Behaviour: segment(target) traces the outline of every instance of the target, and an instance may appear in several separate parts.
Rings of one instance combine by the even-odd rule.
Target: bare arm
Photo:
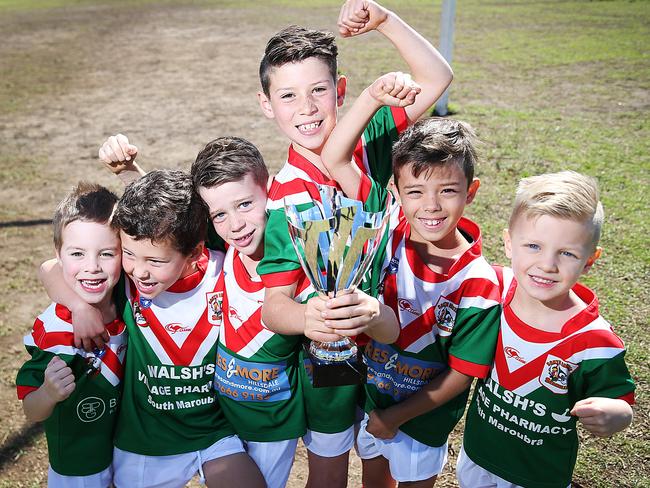
[[[341,9],[338,22],[339,32],[343,37],[350,37],[362,34],[371,30],[377,30],[392,42],[408,66],[413,78],[422,88],[422,93],[414,104],[405,109],[410,122],[415,122],[442,94],[453,79],[453,73],[451,68],[434,46],[393,12],[386,9],[375,2],[367,0],[348,0]]]
[[[49,363],[45,371],[44,383],[36,390],[26,395],[23,401],[23,408],[26,416],[29,420],[37,422],[47,419],[51,414],[56,404],[68,398],[75,388],[74,377],[71,370],[63,360],[55,356]]]
[[[371,414],[367,429],[375,437],[387,439],[392,438],[402,424],[416,417],[439,407],[468,389],[474,377],[465,375],[450,368],[439,375],[417,392],[407,399],[384,410],[374,410]]]
[[[584,428],[593,434],[600,437],[608,437],[627,428],[632,423],[633,413],[632,408],[625,400],[600,397],[592,397],[576,402],[571,412],[572,415],[576,415]]]
[[[68,308],[72,314],[75,347],[81,347],[90,352],[96,347],[102,349],[110,338],[108,333],[105,329],[101,312],[81,299],[76,293],[65,284],[61,268],[56,258],[42,263],[38,271],[39,278],[51,300]]]
[[[398,71],[381,76],[360,94],[344,117],[335,126],[322,151],[321,158],[330,175],[340,184],[345,194],[351,198],[356,198],[361,178],[361,172],[357,165],[352,162],[352,155],[358,141],[366,127],[378,109],[384,105],[393,106],[411,106],[419,96],[420,87],[412,81],[410,75]]]

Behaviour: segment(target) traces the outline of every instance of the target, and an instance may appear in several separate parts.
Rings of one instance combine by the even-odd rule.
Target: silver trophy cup
[[[351,290],[358,286],[369,268],[382,240],[382,236],[389,214],[390,199],[383,211],[378,212],[364,211],[362,202],[348,198],[331,186],[319,186],[321,201],[314,201],[314,206],[304,210],[285,201],[285,208],[291,240],[303,269],[311,283],[317,291],[329,296],[334,296],[345,290]],[[340,340],[332,342],[311,341],[308,352],[314,366],[313,377],[314,386],[331,386],[357,383],[365,380],[365,375],[358,374],[357,346],[350,338],[345,337]],[[346,374],[351,369],[357,371],[356,376]]]

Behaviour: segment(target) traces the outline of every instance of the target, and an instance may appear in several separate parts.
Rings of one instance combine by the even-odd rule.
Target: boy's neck
[[[329,173],[322,162],[320,154],[313,151],[293,142],[291,144],[295,151],[306,159],[323,173],[328,179],[332,179]]]
[[[261,257],[257,258],[254,256],[250,256],[240,253],[240,259],[250,278],[258,278],[259,276],[256,270],[257,266],[261,260]]]
[[[525,292],[522,287],[518,286],[510,303],[510,307],[518,318],[533,328],[549,332],[560,333],[565,323],[581,311],[585,309],[587,305],[571,290],[565,295],[558,297],[551,302],[543,302],[532,297]]]
[[[409,237],[410,243],[424,264],[433,271],[439,274],[447,274],[453,265],[472,245],[456,227],[453,232],[451,232],[441,240],[436,242],[424,241],[417,240]]]

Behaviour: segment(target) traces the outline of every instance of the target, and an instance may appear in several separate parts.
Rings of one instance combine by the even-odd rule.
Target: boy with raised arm
[[[395,480],[408,486],[431,487],[446,463],[448,435],[462,416],[473,377],[485,377],[492,361],[498,327],[498,282],[495,272],[481,255],[481,236],[478,226],[463,216],[465,206],[472,202],[479,187],[479,180],[474,177],[475,153],[473,132],[466,123],[448,119],[425,119],[403,133],[393,149],[393,173],[400,204],[393,211],[385,255],[379,256],[373,272],[382,272],[379,290],[384,303],[392,307],[399,319],[401,332],[394,344],[386,345],[370,340],[364,352],[368,365],[365,409],[366,415],[357,438],[357,447],[363,462],[363,480],[366,487],[394,486]],[[367,210],[376,210],[384,205],[388,192],[383,186],[362,173],[350,160],[356,138],[380,106],[410,103],[417,94],[417,87],[402,73],[391,73],[380,78],[361,94],[349,112],[335,128],[322,153],[323,161],[329,172],[347,194],[365,202]]]
[[[53,303],[36,319],[32,332],[25,337],[25,345],[32,357],[19,370],[16,381],[18,395],[28,420],[44,422],[49,456],[48,486],[53,488],[75,486],[106,488],[112,484],[113,437],[121,389],[126,342],[125,324],[120,318],[113,299],[113,289],[121,277],[121,253],[119,232],[111,227],[111,218],[118,196],[98,185],[81,183],[58,204],[53,218],[55,252],[62,271],[58,285],[66,284],[77,298],[98,312],[109,336],[104,350],[88,353],[74,345],[70,310],[61,304]]]
[[[311,206],[319,196],[317,185],[339,186],[331,178],[321,160],[321,151],[337,121],[337,108],[343,104],[346,88],[346,79],[337,75],[337,49],[333,34],[292,26],[279,32],[269,40],[260,67],[261,91],[258,95],[263,113],[275,121],[280,131],[290,139],[290,145],[287,161],[275,179],[269,191],[269,218],[265,240],[265,255],[258,268],[266,289],[263,311],[264,321],[270,329],[287,334],[305,334],[313,340],[331,340],[337,336],[309,325],[307,318],[320,314],[313,306],[320,299],[314,298],[307,307],[296,300],[297,291],[304,286],[306,279],[290,241],[283,206],[285,202],[304,207]],[[353,37],[375,29],[392,42],[408,65],[413,76],[423,89],[420,98],[408,108],[387,108],[380,110],[367,126],[354,151],[355,163],[366,173],[370,173],[382,183],[387,184],[390,174],[390,148],[400,132],[417,119],[434,103],[451,81],[451,69],[432,45],[396,15],[374,2],[364,1],[347,1],[341,10],[338,23],[341,36]],[[308,429],[306,442],[310,464],[309,485],[319,483],[325,486],[342,486],[346,483],[348,452],[352,445],[357,387],[345,387],[314,389],[304,373]]]
[[[518,187],[508,229],[504,231],[505,250],[512,268],[501,268],[503,309],[495,358],[488,378],[479,382],[468,411],[462,450],[458,460],[457,475],[461,486],[468,488],[496,487],[563,488],[570,486],[578,449],[577,422],[597,436],[609,436],[624,429],[631,423],[634,386],[624,360],[625,345],[599,313],[597,296],[589,289],[577,282],[580,276],[588,271],[601,254],[598,243],[604,218],[595,180],[569,170],[521,179]]]

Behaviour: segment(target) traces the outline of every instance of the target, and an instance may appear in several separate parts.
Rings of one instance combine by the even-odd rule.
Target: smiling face
[[[292,142],[297,151],[307,157],[309,152],[319,155],[324,144],[335,126],[337,118],[337,107],[343,104],[346,83],[343,77],[336,82],[332,77],[327,63],[317,57],[313,57],[297,62],[288,63],[271,69],[270,76],[269,97],[261,91],[258,96],[263,113],[269,118],[274,119],[279,128]]]
[[[111,293],[113,288],[119,279],[121,271],[121,259],[120,240],[115,230],[111,229],[110,225],[80,220],[76,220],[66,225],[62,231],[62,244],[57,256],[62,268],[64,282],[87,303],[101,307],[109,305],[112,298]]]
[[[429,171],[424,171],[417,177],[412,174],[412,164],[407,164],[399,169],[397,188],[404,214],[411,227],[411,233],[410,240],[427,245],[431,244],[440,249],[452,249],[458,244],[457,225],[463,214],[465,206],[473,201],[480,184],[478,179],[474,179],[468,188],[466,176],[458,164],[453,162],[434,166]]]
[[[600,255],[600,248],[594,248],[594,227],[592,222],[563,219],[549,215],[531,216],[520,214],[511,224],[511,229],[504,231],[505,254],[511,259],[511,265],[517,281],[516,298],[524,302],[540,302],[549,308],[560,309],[568,303],[571,288],[575,285],[581,274],[585,273]]]
[[[191,274],[194,270],[194,263],[199,257],[202,250],[202,243],[197,246],[190,255],[184,255],[167,242],[154,242],[145,238],[137,240],[121,230],[122,250],[122,264],[125,272],[131,279],[142,296],[146,298],[154,298],[172,286],[176,281]]]
[[[266,188],[255,182],[254,178],[250,172],[240,180],[224,183],[211,188],[199,187],[199,193],[204,201],[209,207],[210,217],[216,231],[228,244],[255,261],[261,260],[264,250],[263,238],[267,219],[265,208],[267,199]]]

